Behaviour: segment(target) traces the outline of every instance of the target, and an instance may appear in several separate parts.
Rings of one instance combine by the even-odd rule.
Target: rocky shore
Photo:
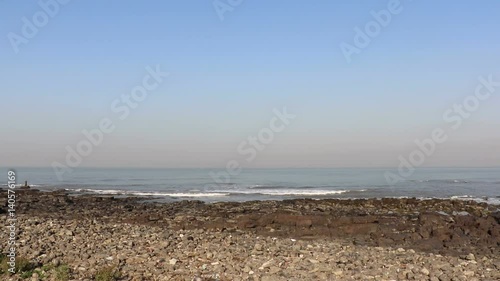
[[[471,201],[399,199],[318,200],[306,199],[233,203],[228,202],[206,204],[200,201],[186,201],[167,203],[144,202],[143,198],[122,198],[91,196],[73,196],[64,192],[41,192],[33,189],[17,192],[16,213],[18,219],[17,240],[18,274],[2,273],[1,280],[266,280],[500,280],[500,207]],[[7,193],[2,190],[0,214],[6,215]],[[1,241],[8,241],[9,232],[3,231],[0,236]],[[6,271],[5,255],[0,271]],[[4,253],[8,252],[7,242],[2,244]]]

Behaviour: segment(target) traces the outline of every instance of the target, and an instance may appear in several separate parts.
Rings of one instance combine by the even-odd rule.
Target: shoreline
[[[169,203],[190,200],[198,200],[207,203],[214,203],[233,202],[240,203],[254,201],[277,201],[306,199],[317,200],[353,200],[366,199],[371,200],[394,199],[438,200],[447,200],[452,201],[456,200],[465,201],[472,201],[500,207],[500,195],[496,196],[485,196],[455,195],[446,197],[434,196],[372,196],[363,194],[368,190],[362,190],[330,191],[333,193],[320,195],[308,194],[296,194],[284,195],[280,194],[254,193],[250,194],[242,193],[231,193],[231,190],[202,193],[183,192],[179,193],[152,191],[142,191],[86,189],[68,189],[64,188],[58,189],[41,189],[36,187],[29,189],[37,192],[56,193],[65,193],[74,197],[85,196],[126,198],[139,198],[146,202]],[[0,187],[0,192],[7,189]],[[353,196],[353,194],[362,194],[364,195]]]
[[[280,242],[279,249],[300,245],[300,250],[310,245],[321,248],[328,245],[336,251],[362,251],[368,258],[373,251],[379,252],[381,261],[384,257],[401,254],[393,260],[401,266],[401,258],[415,258],[424,256],[430,260],[445,259],[450,263],[467,261],[473,254],[477,271],[474,276],[478,277],[481,271],[493,280],[500,271],[500,211],[497,205],[460,200],[402,198],[360,199],[305,199],[207,203],[196,200],[188,200],[165,203],[149,202],[142,197],[123,197],[91,195],[72,196],[66,191],[45,192],[30,189],[18,191],[17,214],[20,218],[21,237],[25,242],[20,247],[21,254],[31,260],[40,260],[40,265],[51,264],[57,259],[69,265],[73,276],[82,277],[78,263],[86,263],[102,249],[101,244],[117,248],[125,240],[137,244],[151,235],[156,242],[149,245],[154,251],[159,244],[179,240],[186,247],[197,241],[198,245],[204,245],[213,239],[221,242],[237,237],[242,240],[225,248],[215,247],[229,258],[237,258],[239,254],[234,250],[244,247],[249,254],[258,250],[248,248],[248,241],[263,240],[264,247]],[[242,280],[254,280],[269,275],[269,270],[236,268],[240,262],[232,261],[232,270],[218,271],[220,278],[204,279],[199,280],[231,280],[240,273]],[[65,248],[50,237],[69,230],[74,234],[67,239],[87,241],[89,254],[85,255],[65,253]],[[165,255],[166,266],[157,271],[169,278],[159,280],[185,280],[188,275],[193,278],[201,268],[190,267],[189,274],[185,272],[185,262],[180,263],[183,273],[175,273],[177,263],[170,264],[171,258]],[[124,280],[140,280],[132,273],[139,264],[132,260],[122,265],[122,259],[115,257],[107,262],[105,256],[103,264],[117,262],[116,266],[127,276]],[[193,263],[209,254],[205,252],[201,256],[183,257],[185,250],[177,249],[173,243],[170,255],[179,260],[188,259]],[[306,261],[308,266],[318,268],[334,257],[336,252],[328,252],[316,263]],[[348,279],[335,279],[334,268],[327,272],[316,270],[320,277],[311,279],[352,280]],[[145,236],[130,236],[126,231],[116,236],[114,230],[119,229],[140,229]],[[436,269],[436,273],[449,274],[462,277],[466,270],[459,272]],[[376,259],[369,262],[379,271],[373,272],[374,276],[384,271],[382,267],[377,269],[378,263]],[[294,272],[300,275],[302,271],[294,267],[287,280],[301,280],[292,278]],[[85,234],[85,228],[96,228],[95,236]],[[1,190],[0,195],[4,206],[7,198],[6,190]],[[410,270],[414,276],[425,276],[426,270],[420,269],[416,273]],[[138,254],[145,249],[132,247],[128,250]],[[343,278],[347,278],[350,269],[341,268]],[[395,279],[400,279],[399,271],[389,271]],[[90,262],[95,269],[102,261],[98,259]],[[174,238],[159,237],[166,233],[173,233]],[[52,223],[52,230],[48,231],[47,221]],[[283,277],[276,272],[271,272],[276,278]],[[426,269],[433,272],[430,263]],[[273,258],[286,258],[279,254]],[[0,213],[5,213],[5,208],[1,207]],[[247,262],[252,264],[252,254]],[[190,240],[184,241],[185,234]],[[196,235],[204,238],[199,241]],[[212,267],[213,261],[206,266]],[[493,269],[490,274],[487,268]]]

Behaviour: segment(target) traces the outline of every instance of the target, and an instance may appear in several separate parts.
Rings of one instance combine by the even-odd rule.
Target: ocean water
[[[359,168],[303,169],[245,169],[235,176],[223,180],[218,183],[210,176],[210,172],[221,172],[216,169],[137,169],[77,168],[71,173],[65,174],[61,182],[51,168],[17,168],[17,184],[22,184],[26,179],[32,187],[43,190],[65,189],[77,194],[92,193],[129,196],[143,196],[166,201],[192,199],[214,202],[219,201],[275,200],[297,198],[370,198],[393,197],[439,198],[474,199],[500,205],[500,168],[418,168],[413,175],[394,185],[389,184],[384,176],[385,172],[395,170],[378,168],[364,169]],[[7,182],[7,169],[4,168],[5,179],[1,186],[5,187]]]

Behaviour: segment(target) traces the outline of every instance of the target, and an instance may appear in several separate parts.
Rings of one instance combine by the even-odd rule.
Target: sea
[[[146,199],[158,201],[199,200],[208,202],[266,200],[278,200],[304,198],[320,199],[325,198],[374,198],[391,197],[398,198],[413,197],[425,199],[432,198],[448,198],[460,200],[473,200],[500,205],[500,168],[418,168],[410,175],[401,176],[396,169],[364,168],[244,169],[230,176],[224,169],[168,169],[124,168],[76,168],[73,172],[65,174],[60,181],[52,168],[15,168],[17,185],[23,185],[26,180],[31,187],[44,191],[65,190],[76,196],[84,194],[99,194],[105,196],[142,196]],[[387,171],[400,176],[398,183],[389,182],[386,178]],[[7,168],[3,168],[5,176],[1,187],[7,188]]]

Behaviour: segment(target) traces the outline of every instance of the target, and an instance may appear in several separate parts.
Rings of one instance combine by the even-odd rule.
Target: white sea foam
[[[123,192],[124,191],[116,190],[102,190],[84,189],[79,188],[77,189],[70,189],[66,188],[63,190],[73,192],[86,192],[102,194],[119,194]]]
[[[469,201],[469,200],[481,203],[486,203],[492,205],[500,205],[500,198],[490,197],[485,197],[483,198],[466,195],[464,196],[453,196],[449,199],[456,200],[460,200]]]
[[[178,193],[170,193],[154,192],[150,193],[140,192],[130,192],[126,194],[128,195],[143,196],[158,196],[179,197],[220,197],[227,196],[230,194],[228,193]]]
[[[193,190],[189,192],[149,192],[139,191],[117,190],[84,189],[65,189],[69,191],[92,193],[110,195],[146,196],[184,197],[219,197],[233,195],[256,195],[279,196],[317,196],[336,195],[351,192],[362,192],[367,190],[317,190],[307,189],[303,190],[297,189],[275,189],[277,190],[270,189],[248,190],[215,190],[208,192],[201,192]]]
[[[228,191],[232,194],[258,195],[279,196],[318,196],[327,195],[342,194],[350,191],[348,190],[308,190],[286,189],[278,189],[274,190],[270,189],[261,189],[257,190],[234,190]],[[218,190],[214,192],[223,192],[225,191]]]
[[[188,193],[164,192],[146,192],[136,191],[114,190],[109,190],[87,189],[65,189],[68,191],[83,192],[100,194],[113,195],[141,196],[154,196],[177,197],[217,197],[228,196],[229,193],[218,192],[204,193],[201,192],[195,193],[186,192]]]

